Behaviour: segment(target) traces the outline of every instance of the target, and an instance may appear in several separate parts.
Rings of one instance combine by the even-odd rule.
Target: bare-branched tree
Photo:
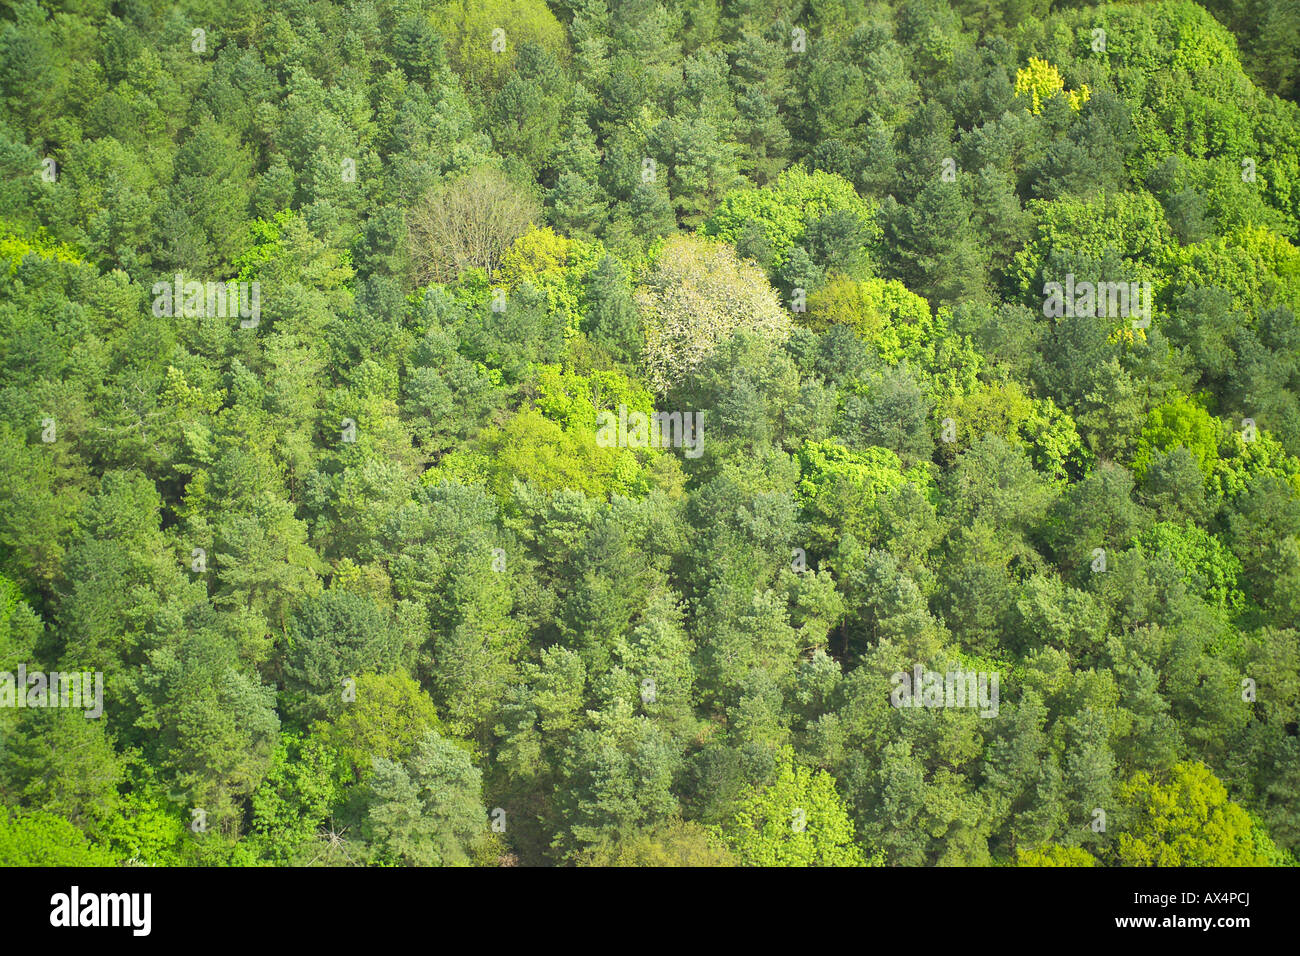
[[[420,284],[452,281],[466,269],[479,267],[492,274],[512,242],[540,218],[540,208],[531,196],[499,170],[486,166],[477,168],[432,188],[408,212],[411,253],[416,279]]]

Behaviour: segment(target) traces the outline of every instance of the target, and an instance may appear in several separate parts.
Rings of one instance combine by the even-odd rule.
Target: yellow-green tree
[[[1016,97],[1029,96],[1031,100],[1030,112],[1039,114],[1045,101],[1063,93],[1066,96],[1072,109],[1078,112],[1091,96],[1090,88],[1085,84],[1075,91],[1064,91],[1064,82],[1056,67],[1047,61],[1031,56],[1026,67],[1017,71],[1015,86]]]
[[[855,827],[829,773],[795,765],[793,750],[787,747],[779,755],[774,779],[770,784],[743,799],[723,833],[741,863],[750,866],[865,866],[866,862],[862,849],[856,842]]]
[[[577,857],[578,865],[602,867],[718,867],[735,865],[735,857],[721,842],[718,837],[700,824],[692,822],[672,821],[640,830],[615,843],[597,845]]]
[[[450,62],[473,93],[498,89],[511,73],[520,44],[530,41],[563,60],[567,59],[567,45],[563,27],[542,0],[448,0],[441,9],[430,15],[436,29],[445,35]]]
[[[1017,852],[1016,865],[1024,867],[1096,867],[1100,865],[1099,861],[1084,849],[1079,847],[1069,847],[1053,844],[1035,849],[1020,848]]]
[[[1118,835],[1118,861],[1125,866],[1255,866],[1267,863],[1257,852],[1252,822],[1245,809],[1228,799],[1227,790],[1206,766],[1190,760],[1176,765],[1159,779],[1142,770],[1118,788],[1117,796],[1123,809],[1123,828]]]

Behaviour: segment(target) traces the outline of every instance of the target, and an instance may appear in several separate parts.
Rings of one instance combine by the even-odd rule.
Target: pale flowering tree
[[[645,328],[644,366],[651,386],[662,394],[696,369],[720,343],[742,328],[778,342],[789,335],[791,321],[762,270],[751,262],[741,260],[731,245],[689,236],[679,236],[668,240],[636,295]]]

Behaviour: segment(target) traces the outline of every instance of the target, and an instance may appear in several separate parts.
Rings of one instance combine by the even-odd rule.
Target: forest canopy
[[[1296,0],[1167,0],[1093,5],[1045,0],[191,0],[19,0],[0,16],[0,865],[1295,866],[1300,834],[1300,10]]]

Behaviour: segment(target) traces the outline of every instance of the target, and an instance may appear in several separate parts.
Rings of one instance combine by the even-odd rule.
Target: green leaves
[[[1164,781],[1140,771],[1116,792],[1126,817],[1126,829],[1117,836],[1118,863],[1127,866],[1258,866],[1264,862],[1256,848],[1252,834],[1254,825],[1245,811],[1229,799],[1226,790],[1209,769],[1198,762],[1187,762],[1175,766]]]
[[[0,811],[0,864],[7,866],[53,866],[108,867],[118,865],[120,861],[108,850],[88,842],[83,834],[74,826],[55,814],[40,810],[26,812],[6,807]]]
[[[1162,2],[1085,7],[1042,0],[770,3],[577,0],[273,5],[244,0],[193,49],[184,16],[126,3],[104,18],[75,4],[19,4],[0,29],[0,669],[96,668],[105,677],[102,721],[60,709],[0,709],[0,862],[274,865],[1030,865],[1286,863],[1300,842],[1296,620],[1300,614],[1300,143],[1296,63],[1286,5]],[[1002,711],[892,706],[891,675],[952,664],[999,673]],[[198,283],[258,283],[260,318],[152,311],[152,283],[180,274]],[[1151,315],[1067,308],[1053,284],[1151,283]],[[657,413],[702,422],[700,441],[640,442],[634,420]]]
[[[364,796],[366,808],[362,831],[377,862],[416,866],[468,866],[473,843],[484,835],[489,818],[482,804],[480,771],[473,766],[466,751],[432,731],[418,740],[408,757],[401,763],[378,757]]]
[[[705,234],[736,244],[750,224],[756,226],[767,256],[758,263],[774,275],[787,261],[792,249],[806,242],[823,253],[831,252],[823,259],[843,269],[859,260],[878,235],[870,204],[858,196],[849,182],[833,174],[820,171],[809,172],[798,165],[785,170],[773,185],[760,190],[738,190],[723,197],[716,210],[700,229]]]
[[[742,799],[729,826],[722,831],[743,866],[820,866],[849,867],[866,865],[863,849],[856,844],[854,827],[829,775],[794,764],[793,751],[785,749],[778,757],[774,778],[770,784]]]

